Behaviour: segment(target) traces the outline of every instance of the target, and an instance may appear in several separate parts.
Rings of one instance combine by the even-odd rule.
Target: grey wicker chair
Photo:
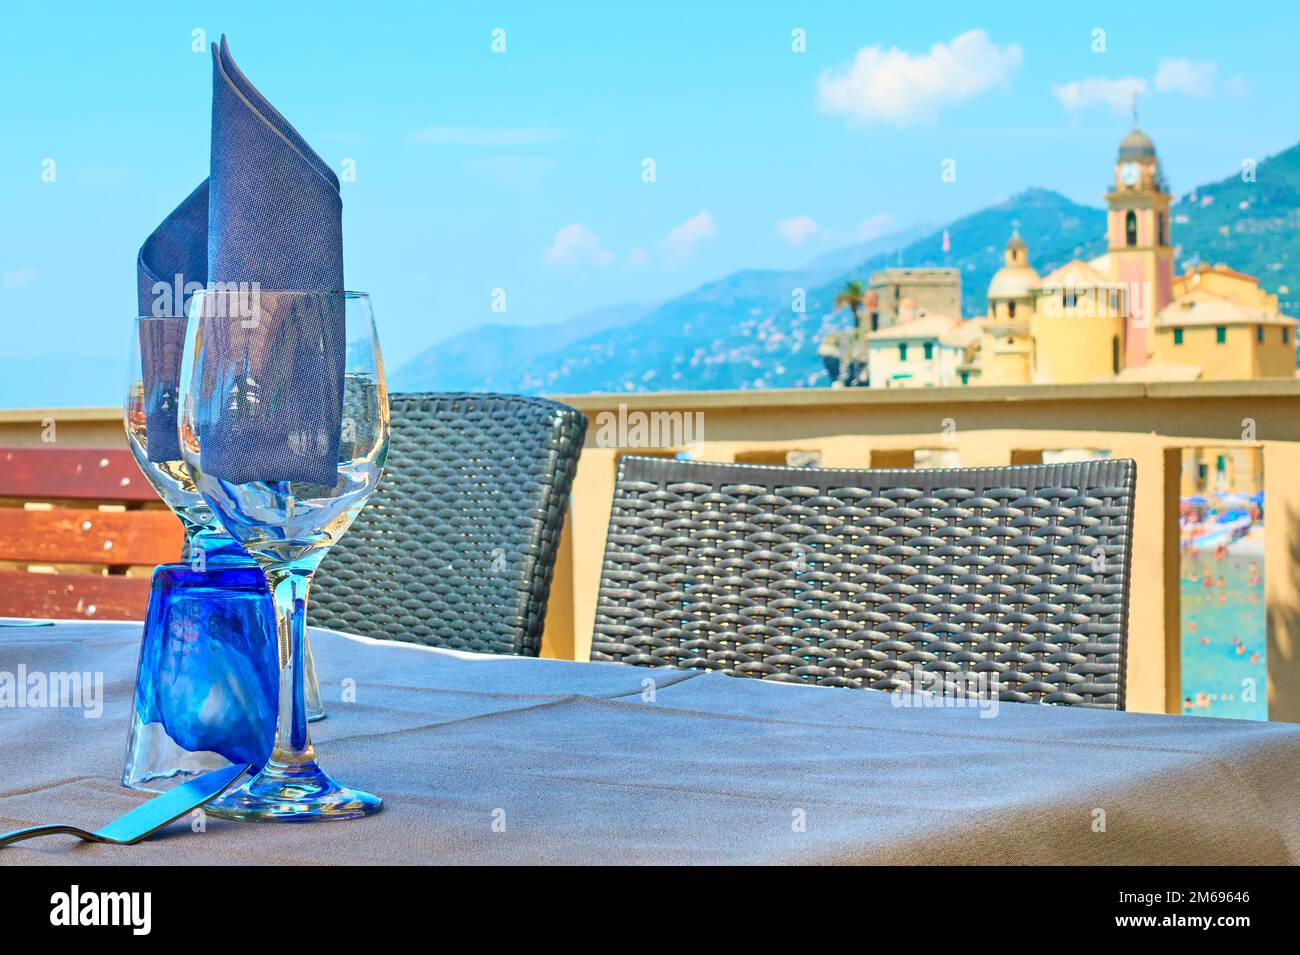
[[[961,693],[981,680],[1003,700],[1123,709],[1134,462],[1108,459],[1068,464],[972,469],[847,470],[734,465],[627,456],[617,474],[591,657],[595,660],[701,669],[766,679],[890,690],[930,683],[929,690]]]
[[[348,533],[328,553],[315,577],[309,613],[312,624],[369,636],[479,652],[536,656],[539,652],[553,570],[573,479],[586,432],[586,418],[576,409],[544,399],[506,395],[412,393],[391,395],[392,432],[386,468],[379,487]]]

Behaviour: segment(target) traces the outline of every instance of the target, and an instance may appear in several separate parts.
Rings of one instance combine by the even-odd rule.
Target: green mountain
[[[850,273],[828,284],[830,297],[849,278],[867,278],[871,272],[900,263],[915,267],[952,267],[961,269],[963,314],[966,318],[984,314],[987,310],[986,291],[994,273],[1003,265],[1004,247],[1013,230],[1017,228],[1029,247],[1030,264],[1042,275],[1075,258],[1090,259],[1105,252],[1105,210],[1077,204],[1057,192],[1033,187],[1011,198],[947,225],[951,251],[946,257],[942,251],[942,228],[917,240],[895,254],[876,255]]]
[[[815,351],[824,332],[848,324],[847,313],[833,314],[833,298],[845,282],[900,263],[917,267],[951,266],[961,270],[964,316],[984,314],[987,285],[1002,262],[1004,244],[1015,226],[1028,244],[1031,264],[1043,275],[1074,258],[1088,259],[1104,253],[1105,210],[1078,204],[1051,190],[1034,188],[948,224],[950,253],[942,253],[942,229],[934,229],[902,246],[876,252],[850,269],[822,267],[788,272],[742,270],[654,308],[628,322],[595,329],[586,334],[541,339],[541,347],[523,347],[497,330],[467,332],[443,358],[448,342],[433,348],[394,375],[402,388],[450,389],[451,385],[528,393],[575,393],[825,386],[829,382]],[[1172,231],[1179,270],[1198,261],[1220,263],[1257,276],[1269,291],[1278,292],[1284,312],[1296,314],[1300,289],[1300,152],[1300,145],[1259,163],[1253,183],[1236,176],[1190,191],[1173,205]],[[834,257],[812,265],[835,265]]]
[[[1225,265],[1258,278],[1267,290],[1278,295],[1282,312],[1296,316],[1300,304],[1300,143],[1257,164],[1251,181],[1244,172],[1193,190],[1177,198],[1171,208],[1171,231],[1177,250],[1176,263],[1179,270],[1200,262]]]

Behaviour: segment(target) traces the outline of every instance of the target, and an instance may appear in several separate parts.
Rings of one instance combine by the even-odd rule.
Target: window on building
[[[969,372],[964,371],[960,373],[961,383],[963,385],[967,385],[969,382]]]
[[[1184,330],[1181,328],[1175,328],[1173,331],[1173,343],[1175,346],[1179,346],[1183,344],[1183,340]]]
[[[1109,315],[1115,316],[1119,314],[1119,289],[1110,289],[1108,295]]]
[[[1062,302],[1063,308],[1069,309],[1073,308],[1077,305],[1078,293],[1073,290],[1067,290],[1062,292]]]
[[[1118,336],[1113,336],[1112,341],[1112,365],[1114,374],[1118,374],[1120,370],[1120,340]]]
[[[1008,319],[1015,319],[1016,307],[1016,303],[1013,301],[1008,303],[1007,310],[1008,308]]]
[[[1134,211],[1130,210],[1126,213],[1125,224],[1125,241],[1127,246],[1137,246],[1137,217]]]
[[[879,312],[872,312],[870,316],[870,326],[872,331],[877,331],[879,328]]]
[[[1162,245],[1167,244],[1165,216],[1162,211],[1158,216],[1157,244]]]
[[[1282,344],[1284,345],[1288,344],[1289,338],[1289,330],[1285,325],[1282,329]]]
[[[1216,344],[1222,344],[1226,343],[1226,326],[1217,326],[1215,331],[1216,337]]]
[[[905,362],[907,359],[907,351],[908,347],[906,343],[900,343],[898,347],[899,353],[899,358],[900,362]]]
[[[923,347],[924,353],[924,359],[928,361],[932,360],[934,356],[934,344],[930,342],[926,342]]]

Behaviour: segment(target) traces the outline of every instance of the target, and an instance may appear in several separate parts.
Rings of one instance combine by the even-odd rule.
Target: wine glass
[[[149,598],[142,630],[122,783],[129,788],[158,792],[176,786],[194,775],[233,764],[262,764],[270,753],[275,719],[275,613],[258,567],[222,527],[193,484],[180,452],[177,422],[180,366],[185,330],[183,316],[139,316],[132,326],[124,415],[127,442],[140,469],[181,522],[185,533],[182,561],[157,565],[151,574]]]
[[[343,535],[377,486],[388,450],[389,412],[382,360],[368,296],[360,293],[210,289],[193,296],[182,372],[181,441],[183,456],[197,488],[230,533],[261,567],[274,600],[278,629],[279,703],[274,747],[267,765],[243,786],[207,807],[213,815],[257,821],[304,821],[355,818],[378,812],[383,801],[377,796],[337,784],[318,764],[308,731],[304,692],[306,609],[311,578],[329,548]]]

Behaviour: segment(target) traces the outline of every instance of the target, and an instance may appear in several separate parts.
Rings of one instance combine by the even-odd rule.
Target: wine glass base
[[[376,795],[342,786],[325,773],[314,761],[297,765],[288,765],[272,759],[265,768],[241,787],[226,794],[204,807],[205,812],[213,817],[255,822],[310,822],[355,819],[375,814],[382,809],[383,800]]]

